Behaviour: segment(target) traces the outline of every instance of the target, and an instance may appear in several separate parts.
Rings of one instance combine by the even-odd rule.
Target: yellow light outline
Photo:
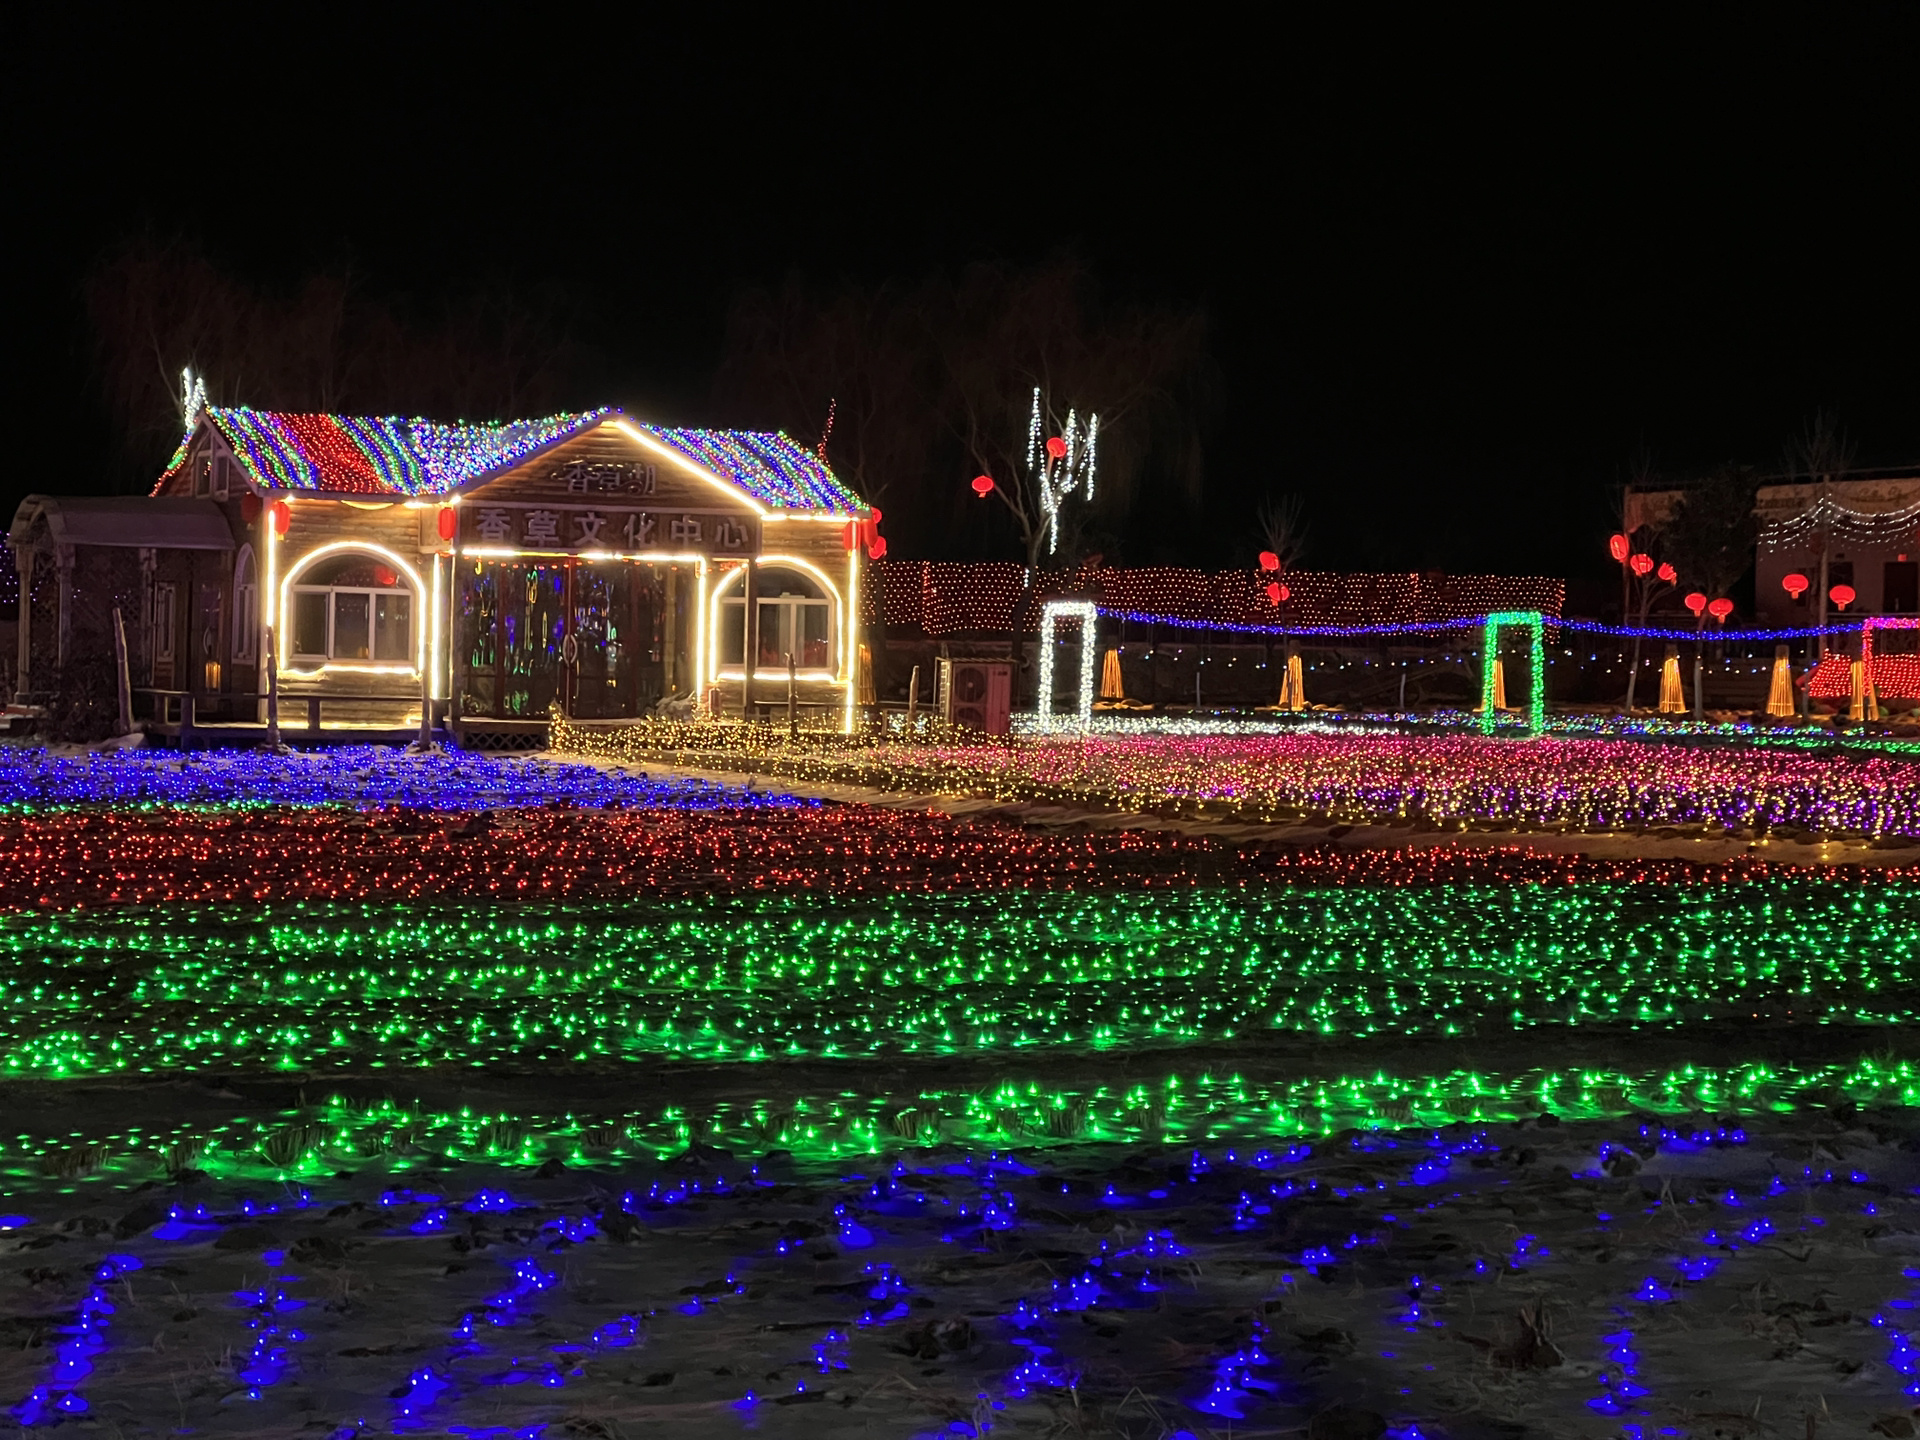
[[[415,658],[413,663],[401,665],[364,665],[358,662],[329,661],[313,670],[296,670],[283,663],[282,654],[286,647],[281,624],[287,610],[292,586],[296,578],[321,557],[342,551],[363,552],[388,560],[412,580],[411,595],[424,601],[428,589],[418,571],[399,554],[382,546],[362,541],[335,541],[323,545],[308,553],[292,566],[280,582],[277,596],[275,632],[276,645],[275,667],[280,674],[302,679],[314,678],[333,670],[356,673],[409,674],[418,675],[426,662],[427,620],[423,605],[415,608]]]

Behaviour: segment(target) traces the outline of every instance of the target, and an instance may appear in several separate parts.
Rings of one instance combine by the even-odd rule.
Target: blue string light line
[[[1301,626],[1259,625],[1200,620],[1100,607],[1098,613],[1105,618],[1183,629],[1305,638],[1333,638],[1434,633],[1483,629],[1489,617],[1485,614],[1444,621],[1344,626],[1336,625]],[[1543,622],[1548,629],[1559,628],[1582,633],[1652,639],[1734,641],[1779,641],[1855,633],[1865,629],[1865,619],[1823,626],[1738,630],[1705,630],[1607,625],[1597,622],[1544,617]]]

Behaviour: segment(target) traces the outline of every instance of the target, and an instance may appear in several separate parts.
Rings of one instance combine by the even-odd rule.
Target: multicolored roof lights
[[[731,480],[773,510],[822,511],[850,516],[865,515],[869,508],[841,484],[819,457],[781,433],[691,429],[638,425],[640,430],[724,478]]]
[[[333,495],[410,497],[446,495],[523,462],[540,451],[622,415],[614,408],[493,424],[444,424],[417,418],[337,416],[206,406],[197,411],[217,429],[258,487]],[[686,429],[628,423],[632,430],[655,441],[773,510],[859,516],[868,510],[816,456],[780,433]],[[188,444],[185,438],[154,489],[156,494],[185,462]]]

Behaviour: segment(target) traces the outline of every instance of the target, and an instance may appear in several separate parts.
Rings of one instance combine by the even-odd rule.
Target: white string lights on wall
[[[1770,524],[1760,533],[1759,544],[1766,551],[1810,548],[1822,536],[1830,543],[1860,547],[1890,547],[1913,539],[1920,528],[1920,501],[1897,510],[1874,512],[1845,506],[1824,493],[1803,511]]]

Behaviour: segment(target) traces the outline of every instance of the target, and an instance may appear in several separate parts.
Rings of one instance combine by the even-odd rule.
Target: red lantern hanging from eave
[[[984,498],[995,489],[995,482],[990,476],[983,474],[975,477],[970,486],[978,497]]]
[[[291,513],[290,508],[284,500],[274,499],[269,507],[275,533],[284,539],[290,528]]]
[[[452,541],[457,531],[457,513],[452,506],[441,506],[437,515],[437,533],[442,541]]]
[[[1844,611],[1857,597],[1855,589],[1849,585],[1839,584],[1830,588],[1829,597],[1834,605]]]
[[[1274,572],[1280,570],[1280,561],[1278,555],[1272,551],[1261,551],[1258,558],[1261,569],[1268,572]]]
[[[1689,594],[1684,598],[1684,603],[1690,612],[1699,617],[1706,608],[1708,598],[1704,593],[1695,591]]]
[[[859,521],[849,521],[843,528],[843,548],[849,553],[853,552],[859,545]]]
[[[1733,602],[1726,598],[1716,598],[1707,605],[1707,611],[1717,623],[1723,624],[1734,609]]]
[[[1635,575],[1643,577],[1654,569],[1654,562],[1650,556],[1644,553],[1638,553],[1631,556],[1629,565]]]
[[[1677,571],[1671,563],[1663,563],[1657,568],[1657,578],[1664,583],[1671,585],[1677,583]]]
[[[249,490],[241,497],[240,508],[243,523],[250,526],[257,522],[264,508],[261,497]]]
[[[1788,574],[1782,578],[1782,586],[1793,600],[1798,601],[1802,595],[1808,591],[1811,582],[1807,576],[1798,572]]]
[[[1609,553],[1616,562],[1625,563],[1629,557],[1630,547],[1628,535],[1616,533],[1609,540]]]

